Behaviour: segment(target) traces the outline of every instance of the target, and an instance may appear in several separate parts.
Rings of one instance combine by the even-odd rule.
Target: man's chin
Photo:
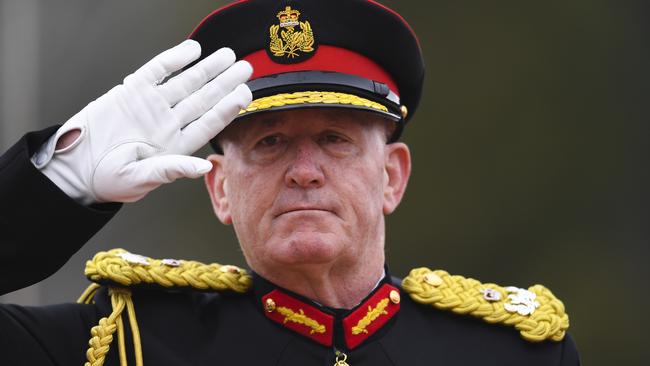
[[[324,233],[310,231],[306,232],[293,232],[289,237],[281,239],[276,243],[271,245],[273,259],[277,262],[287,265],[324,264],[335,261],[340,255],[344,248],[338,236],[332,233]]]

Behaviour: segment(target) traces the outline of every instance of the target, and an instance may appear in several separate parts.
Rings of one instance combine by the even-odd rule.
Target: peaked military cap
[[[414,31],[400,14],[372,0],[302,0],[298,1],[256,0],[241,0],[216,10],[201,21],[188,37],[202,44],[202,58],[222,47],[231,47],[238,56],[253,66],[253,75],[247,83],[253,94],[253,102],[239,114],[239,118],[262,112],[298,108],[319,107],[360,109],[380,114],[396,122],[397,127],[391,141],[398,140],[404,126],[412,116],[420,99],[424,76],[424,65],[420,46]],[[219,147],[213,139],[212,146],[219,152]]]

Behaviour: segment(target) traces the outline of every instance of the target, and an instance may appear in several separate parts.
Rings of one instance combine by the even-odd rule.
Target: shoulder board
[[[569,326],[569,318],[565,311],[563,303],[553,295],[551,291],[541,285],[535,285],[526,289],[514,287],[503,287],[490,283],[483,284],[477,280],[456,275],[452,275],[442,270],[431,270],[427,268],[418,268],[412,270],[408,276],[402,280],[402,287],[415,302],[430,305],[438,309],[451,311],[458,314],[465,314],[480,318],[489,323],[514,326],[525,340],[533,342],[540,342],[545,340],[560,341],[564,338],[565,333]]]
[[[209,290],[216,291],[231,291],[243,293],[249,290],[253,280],[246,270],[232,265],[206,264],[200,262],[187,260],[165,259],[161,260],[130,253],[122,249],[113,249],[106,252],[99,252],[90,260],[86,262],[85,273],[86,277],[95,283],[128,287],[144,285],[157,286],[164,288]]]

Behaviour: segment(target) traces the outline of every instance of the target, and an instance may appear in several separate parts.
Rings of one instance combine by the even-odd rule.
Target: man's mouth
[[[305,207],[293,207],[280,210],[278,214],[275,215],[275,217],[278,217],[285,214],[299,213],[304,212],[304,213],[313,212],[322,212],[333,213],[333,211],[325,208],[319,207],[307,206],[303,206]]]

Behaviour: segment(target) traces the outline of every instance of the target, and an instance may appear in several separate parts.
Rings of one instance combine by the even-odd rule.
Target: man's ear
[[[411,171],[411,160],[409,148],[405,143],[398,142],[385,145],[385,173],[384,194],[383,211],[385,215],[392,213],[400,203],[405,191]]]
[[[230,211],[230,207],[227,195],[224,159],[223,155],[213,154],[205,158],[213,164],[212,170],[205,175],[205,183],[212,203],[213,209],[216,215],[222,223],[228,225],[232,224],[232,217]]]

